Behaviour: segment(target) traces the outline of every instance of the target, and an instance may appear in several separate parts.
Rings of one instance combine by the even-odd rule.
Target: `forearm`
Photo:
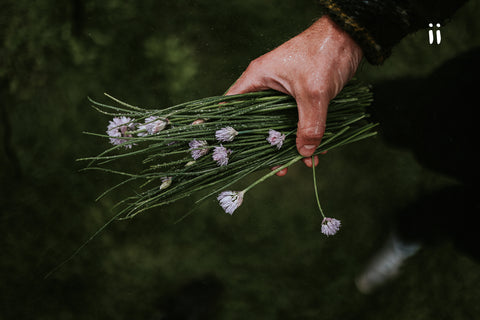
[[[408,34],[427,27],[429,23],[442,23],[454,13],[467,0],[438,1],[430,0],[419,1],[408,0],[320,0],[321,5],[328,16],[344,30],[360,45],[367,60],[373,64],[380,64],[390,55],[392,47]]]

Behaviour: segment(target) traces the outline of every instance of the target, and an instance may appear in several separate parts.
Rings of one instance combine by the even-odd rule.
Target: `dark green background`
[[[192,207],[191,199],[110,226],[72,260],[45,280],[44,276],[73,252],[113,215],[111,206],[132,190],[118,191],[95,203],[94,198],[117,180],[109,175],[77,172],[85,165],[76,159],[96,154],[107,146],[106,141],[83,135],[82,131],[103,132],[109,120],[89,107],[86,96],[101,100],[104,91],[133,104],[158,107],[223,93],[254,58],[272,49],[309,26],[321,13],[314,1],[237,0],[233,1],[91,1],[7,0],[0,3],[0,142],[1,152],[0,257],[0,319],[448,319],[479,319],[480,271],[477,262],[458,252],[448,241],[422,251],[408,262],[400,278],[371,295],[361,295],[352,281],[388,234],[392,215],[421,192],[453,183],[450,179],[421,167],[410,152],[387,145],[381,136],[323,155],[318,169],[319,191],[326,214],[342,220],[342,232],[328,239],[320,233],[321,218],[316,210],[310,171],[301,165],[293,166],[286,178],[274,178],[249,193],[241,208],[231,217],[223,212],[214,199],[204,204],[191,216],[177,225],[174,218]],[[404,39],[384,66],[361,65],[357,77],[373,84],[403,76],[422,76],[456,55],[480,43],[480,3],[470,0],[442,30],[442,45],[429,45],[425,29]]]

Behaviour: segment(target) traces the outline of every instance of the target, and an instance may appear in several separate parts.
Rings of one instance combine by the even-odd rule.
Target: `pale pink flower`
[[[187,167],[195,164],[197,162],[194,160],[192,160],[188,162],[185,164],[185,167]]]
[[[232,153],[232,150],[227,149],[221,145],[219,146],[214,148],[214,151],[212,157],[214,161],[216,161],[219,166],[223,166],[227,165],[229,160],[228,155]]]
[[[338,220],[333,218],[329,218],[327,217],[323,219],[321,228],[321,232],[327,236],[334,235],[339,231],[341,224],[342,223]]]
[[[190,124],[192,125],[203,124],[205,121],[202,119],[198,119],[194,121]]]
[[[223,142],[233,141],[236,135],[237,137],[238,133],[234,128],[230,127],[226,127],[216,131],[215,135],[217,140]]]
[[[201,157],[208,153],[209,149],[208,148],[208,143],[204,140],[199,140],[193,139],[189,144],[190,149],[191,153],[193,159],[196,160]]]
[[[172,181],[172,177],[162,177],[161,180],[162,182],[159,189],[162,190],[163,190],[167,188],[171,185]]]
[[[144,124],[142,124],[138,126],[138,130],[142,130],[143,131],[138,133],[138,136],[143,136],[152,135],[157,133],[161,131],[166,127],[167,123],[167,121],[161,119],[155,116],[151,116],[146,118]]]
[[[114,145],[119,145],[124,143],[128,141],[128,139],[123,139],[120,137],[132,137],[132,134],[129,132],[135,130],[135,125],[132,119],[128,117],[123,116],[119,117],[115,117],[110,121],[106,131],[110,138],[110,142]],[[133,144],[125,144],[125,148],[131,148]]]
[[[232,215],[235,210],[242,204],[244,195],[246,193],[243,191],[225,191],[220,193],[217,199],[219,201],[220,205],[224,210],[228,214]]]
[[[266,139],[272,146],[276,146],[279,150],[281,148],[286,137],[285,135],[275,130],[270,129],[268,138]]]

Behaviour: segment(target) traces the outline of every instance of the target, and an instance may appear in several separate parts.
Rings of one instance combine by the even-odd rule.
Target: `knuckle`
[[[304,95],[305,99],[313,102],[320,103],[328,103],[335,96],[339,86],[336,80],[330,76],[323,73],[314,73],[307,74],[303,79],[299,91]]]
[[[306,97],[311,101],[312,101],[312,105],[321,105],[328,104],[329,100],[331,100],[334,89],[329,87],[328,84],[320,83],[317,81],[311,81],[307,84],[305,93]]]
[[[309,126],[301,127],[299,124],[299,130],[298,137],[303,139],[304,140],[318,141],[322,138],[325,131],[325,124],[319,121],[313,124],[307,125]]]
[[[246,69],[247,72],[250,72],[259,68],[260,68],[261,64],[261,60],[258,58],[256,59],[251,61]]]

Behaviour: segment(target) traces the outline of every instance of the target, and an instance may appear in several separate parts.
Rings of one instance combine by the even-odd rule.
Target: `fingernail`
[[[300,150],[299,149],[301,155],[307,157],[312,155],[316,147],[315,145],[305,145],[301,147]]]

